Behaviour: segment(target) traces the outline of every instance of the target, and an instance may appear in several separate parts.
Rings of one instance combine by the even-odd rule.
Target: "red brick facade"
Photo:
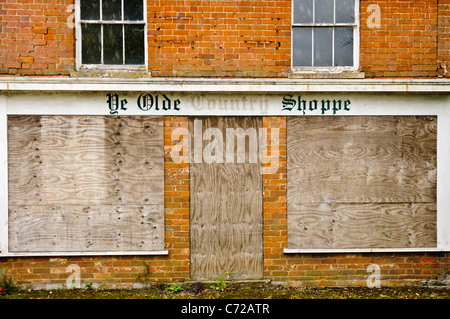
[[[288,77],[291,69],[291,0],[239,1],[233,6],[229,1],[164,1],[148,0],[147,5],[148,33],[148,70],[155,77]],[[371,1],[361,0],[360,5],[360,69],[367,78],[394,77],[448,77],[449,49],[449,2],[443,0],[411,1],[407,0],[389,1]],[[74,1],[8,0],[0,3],[0,75],[25,75],[68,76],[75,68]],[[367,20],[371,18],[371,11],[366,10],[373,4],[380,6],[381,22],[378,27],[369,27]]]

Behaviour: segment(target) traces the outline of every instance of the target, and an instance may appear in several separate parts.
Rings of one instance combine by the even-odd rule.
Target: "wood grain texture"
[[[191,207],[190,218],[191,240],[191,278],[195,280],[213,280],[225,275],[228,270],[233,279],[258,279],[263,277],[262,242],[262,180],[260,172],[260,163],[195,163],[191,161],[190,171]],[[245,129],[251,127],[257,128],[262,126],[261,118],[201,118],[204,130],[210,127],[219,128],[225,137],[225,128],[231,128],[240,127]],[[194,119],[190,119],[191,133]]]
[[[405,247],[436,247],[437,121],[436,117],[395,116],[353,116],[351,117],[288,117],[287,158],[288,243],[289,248],[358,248]]]
[[[288,214],[288,247],[303,249],[315,248],[320,249],[345,248],[411,248],[436,247],[436,207],[435,203],[365,204],[324,204],[302,204],[297,206],[291,205]]]
[[[289,117],[287,141],[288,145],[287,161],[288,167],[288,197],[290,202],[301,203],[342,202],[346,203],[361,202],[373,203],[398,202],[432,202],[436,200],[437,126],[436,117],[399,117],[389,116],[369,117],[355,116],[351,117]]]
[[[157,226],[162,232],[163,218],[164,189],[163,124],[162,117],[53,116],[9,116],[8,121],[9,203],[10,208],[17,212],[16,217],[9,220],[11,230],[28,229],[23,238],[19,239],[14,231],[10,232],[11,251],[35,251],[76,249],[66,243],[74,238],[68,232],[69,224],[71,233],[74,227],[85,227],[87,222],[83,222],[78,226],[70,216],[71,212],[75,214],[87,207],[95,207],[98,212],[108,212],[114,207],[128,211],[130,218],[138,218],[140,207],[147,211],[150,207],[158,207],[160,216],[145,223],[149,228],[154,226],[148,222],[159,221]],[[116,219],[107,220],[108,214],[90,220],[91,224],[95,220],[98,225],[97,232],[90,232],[92,237],[105,237],[103,241],[96,239],[95,251],[112,250],[121,250],[123,245],[111,244],[111,236],[105,234],[108,229],[116,229]],[[40,229],[26,228],[31,224],[39,224],[39,220],[52,220],[55,206],[59,208],[55,211],[64,212],[66,223],[64,227],[59,224],[54,226],[48,225],[44,234]],[[39,246],[48,242],[45,235],[47,232],[59,239],[57,246]],[[28,211],[39,211],[36,222],[24,217],[25,206]],[[159,244],[142,245],[142,251],[155,246],[163,247],[163,236],[159,234]],[[74,245],[84,251],[91,251],[84,245]],[[139,247],[138,243],[130,243],[125,247]],[[126,234],[125,228],[121,227],[120,233]],[[22,245],[25,241],[34,244]]]
[[[164,249],[164,224],[161,205],[95,205],[84,207],[80,205],[54,206],[13,206],[9,208],[9,219],[10,223],[9,232],[9,247],[12,252],[92,252],[115,251],[148,251]]]

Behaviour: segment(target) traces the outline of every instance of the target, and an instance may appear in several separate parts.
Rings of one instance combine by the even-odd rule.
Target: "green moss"
[[[296,288],[276,287],[268,285],[267,287],[228,287],[223,291],[219,291],[211,289],[206,285],[199,283],[189,283],[183,285],[183,291],[176,293],[172,293],[159,286],[151,288],[123,290],[105,290],[83,289],[59,290],[17,291],[1,296],[0,299],[450,299],[450,290],[446,288],[399,287],[371,289],[363,287],[345,288]]]

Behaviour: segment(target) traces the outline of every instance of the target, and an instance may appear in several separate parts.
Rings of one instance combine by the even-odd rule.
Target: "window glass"
[[[293,33],[293,49],[295,53],[293,62],[294,66],[312,66],[312,27],[302,27],[300,28],[294,28]]]
[[[128,0],[124,1],[124,20],[134,21],[136,20],[140,21],[144,20],[143,11],[143,1],[141,0]]]
[[[81,0],[80,3],[80,16],[81,20],[100,20],[100,0]]]
[[[315,3],[315,23],[333,23],[334,21],[334,0],[316,0]]]
[[[82,64],[101,64],[101,25],[93,24],[81,24],[82,42],[83,43],[82,48]]]
[[[353,28],[349,27],[335,27],[335,52],[334,50],[335,58],[335,66],[349,66],[353,65],[353,46],[354,48],[353,39]]]
[[[104,24],[103,28],[104,64],[123,64],[123,51],[122,44],[123,40],[122,29],[122,25]]]
[[[353,23],[355,19],[355,11],[354,4],[355,6],[354,0],[341,0],[336,3],[336,23]]]
[[[314,29],[314,66],[333,66],[332,55],[332,27],[318,27]]]
[[[125,25],[125,64],[145,64],[144,57],[145,48],[144,39],[144,31],[145,25]]]
[[[121,0],[102,0],[102,10],[103,20],[122,20],[121,13]]]
[[[294,23],[313,23],[313,0],[294,0]]]

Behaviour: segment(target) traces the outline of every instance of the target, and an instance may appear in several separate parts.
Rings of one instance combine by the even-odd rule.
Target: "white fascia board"
[[[21,77],[5,77],[0,79],[0,92],[30,91],[69,92],[91,91],[104,92],[108,91],[123,92],[201,92],[262,92],[266,93],[289,92],[402,92],[442,93],[450,92],[450,80],[444,79],[381,79],[377,80],[371,79],[214,79],[200,78],[196,79],[174,78],[141,78],[137,79],[121,78],[70,78],[58,77],[54,78],[36,77],[29,78]]]

